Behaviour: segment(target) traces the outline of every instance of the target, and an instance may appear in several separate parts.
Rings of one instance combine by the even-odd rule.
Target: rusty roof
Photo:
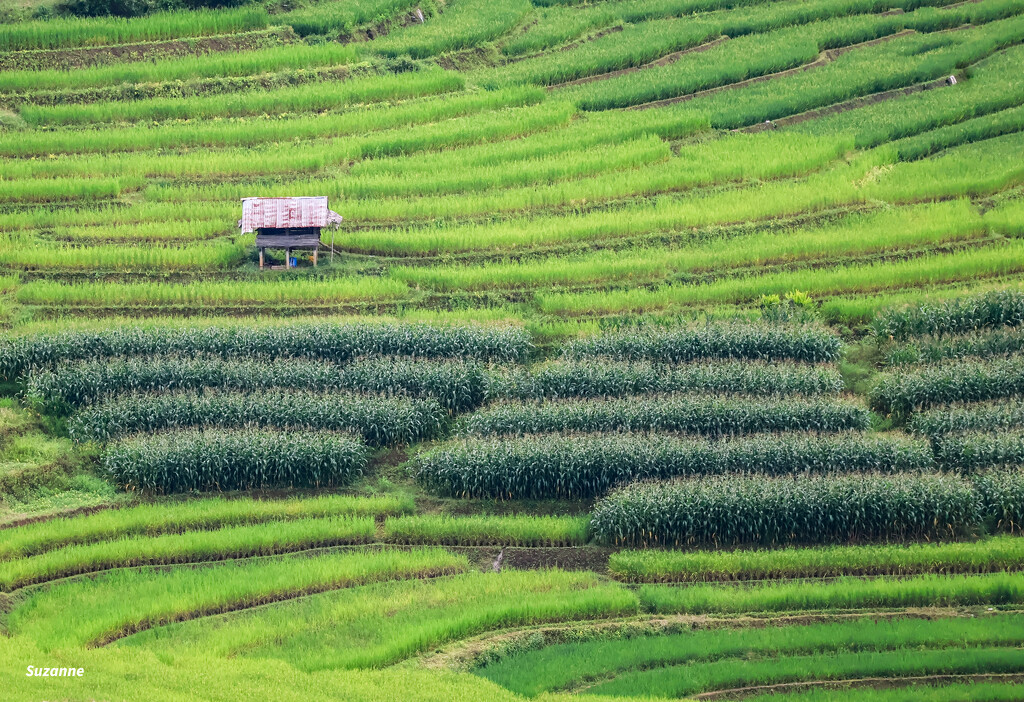
[[[262,228],[290,228],[323,227],[333,224],[341,224],[342,216],[328,208],[328,196],[316,196],[314,197],[274,197],[270,198],[252,197],[242,199],[243,207],[242,219],[238,223],[242,233],[250,233]]]

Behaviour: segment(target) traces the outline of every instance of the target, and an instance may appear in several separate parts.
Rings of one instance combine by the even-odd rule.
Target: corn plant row
[[[522,515],[504,516],[466,516],[454,517],[443,515],[414,515],[389,519],[384,524],[384,541],[409,544],[482,545],[520,546],[576,546],[586,544],[588,519],[584,517],[565,517]]]
[[[939,337],[1001,327],[1016,327],[1024,323],[1024,293],[1013,290],[996,290],[979,295],[955,298],[936,303],[928,303],[906,308],[883,310],[870,324],[871,332],[880,339],[904,340],[908,338],[927,335]]]
[[[140,536],[154,536],[228,527],[336,517],[382,517],[411,513],[415,507],[413,500],[405,496],[358,497],[338,495],[322,495],[317,497],[270,500],[208,498],[174,502],[165,501],[97,512],[89,515],[56,518],[17,527],[0,530],[0,561],[15,558],[23,558],[63,547]]]
[[[269,16],[262,7],[242,7],[240,8],[209,10],[205,9],[155,13],[149,16],[126,19],[117,17],[80,17],[0,24],[0,50],[50,49],[83,46],[98,46],[234,33],[265,28],[269,25]]]
[[[994,467],[1008,467],[1024,465],[1024,435],[1019,430],[1010,432],[946,434],[936,439],[935,459],[943,468],[965,471]]]
[[[409,444],[436,436],[446,423],[447,413],[436,400],[426,399],[370,397],[350,394],[328,394],[301,392],[264,391],[250,394],[215,391],[203,393],[136,394],[114,398],[76,413],[68,424],[68,433],[75,442],[94,441],[106,442],[136,433],[201,426],[226,428],[267,427],[293,430],[306,429],[349,432],[359,435],[371,446]]]
[[[1024,472],[1010,471],[983,475],[976,484],[951,474],[907,473],[896,476],[876,473],[840,476],[798,476],[782,478],[759,476],[718,476],[659,483],[638,483],[615,492],[595,505],[590,530],[600,542],[628,546],[665,546],[812,543],[841,543],[854,541],[948,539],[974,534],[984,530],[1018,530],[1024,507]]]
[[[989,431],[993,432],[1024,427],[1024,400],[1001,401],[972,404],[955,405],[947,408],[929,410],[912,415],[906,426],[910,432],[929,438],[934,441],[946,435],[967,432]]]
[[[516,439],[465,439],[441,445],[416,456],[410,469],[420,482],[440,494],[458,497],[516,499],[579,499],[600,495],[617,485],[638,480],[740,473],[759,473],[767,476],[803,473],[835,473],[870,470],[890,472],[912,472],[933,466],[930,446],[925,442],[896,438],[860,436],[855,434],[823,437],[795,435],[759,436],[722,442],[666,436],[625,434],[600,436],[548,435]]]
[[[916,411],[942,404],[1011,398],[1024,392],[1024,357],[1015,356],[1005,359],[978,361],[953,361],[911,370],[897,370],[882,374],[868,393],[872,409],[898,417],[904,417]]]
[[[266,524],[231,526],[219,529],[158,536],[139,536],[92,544],[64,547],[29,558],[0,562],[0,589],[8,591],[28,585],[73,575],[122,567],[159,564],[174,564],[262,556],[336,545],[369,543],[375,539],[375,521],[369,517],[328,517],[275,523],[271,529]]]
[[[885,353],[885,365],[895,366],[922,363],[934,363],[950,359],[961,359],[970,357],[985,358],[996,356],[1007,356],[1024,351],[1024,329],[1008,328],[998,328],[987,331],[972,333],[960,336],[928,337],[892,346]]]
[[[619,361],[634,361],[645,360],[669,363],[688,362],[706,358],[756,360],[780,360],[787,359],[817,363],[838,360],[843,343],[832,331],[825,328],[806,325],[794,326],[763,324],[734,323],[730,324],[708,324],[697,328],[659,329],[650,328],[603,334],[570,341],[563,347],[562,356],[568,359],[580,359],[592,357],[604,357]]]
[[[618,579],[630,582],[686,582],[838,577],[852,575],[909,575],[925,573],[987,573],[1021,569],[1024,565],[1024,540],[1016,536],[1001,535],[969,543],[926,543],[899,545],[868,545],[720,551],[630,550],[613,553],[609,561],[609,571]]]
[[[495,375],[489,394],[493,397],[523,399],[586,397],[617,397],[630,394],[686,392],[732,393],[771,396],[798,394],[811,396],[834,394],[843,390],[844,382],[835,367],[781,362],[721,361],[676,365],[650,363],[646,361],[624,362],[588,358],[581,360],[564,360],[548,362],[528,369],[517,368]]]
[[[489,376],[487,369],[476,363],[456,360],[434,361],[383,357],[363,359],[344,365],[296,359],[274,361],[173,357],[138,357],[73,363],[31,373],[26,383],[26,396],[31,404],[41,411],[61,414],[121,393],[212,388],[247,391],[259,391],[275,388],[325,391],[351,390],[375,394],[433,398],[452,411],[462,411],[479,405],[485,397]]]
[[[463,435],[523,435],[554,432],[679,432],[719,437],[762,432],[808,431],[827,432],[867,429],[870,422],[868,410],[860,405],[832,400],[739,398],[685,395],[652,397],[624,397],[606,400],[567,400],[520,403],[500,401],[459,419],[458,431]]]
[[[463,357],[483,360],[522,361],[533,349],[528,332],[508,326],[475,326],[387,323],[303,323],[274,326],[235,325],[192,327],[122,327],[106,330],[71,330],[53,334],[27,335],[6,340],[0,350],[0,370],[7,379],[15,379],[31,369],[58,362],[167,353],[212,354],[225,359],[259,357],[270,359],[301,358],[324,360],[338,363],[369,355],[400,355],[426,358]]]
[[[101,457],[102,470],[117,484],[134,489],[167,493],[206,490],[254,489],[272,487],[324,487],[348,483],[363,472],[369,457],[368,448],[355,437],[324,432],[291,432],[260,430],[221,431],[217,430],[186,430],[162,434],[129,438],[108,445]]]

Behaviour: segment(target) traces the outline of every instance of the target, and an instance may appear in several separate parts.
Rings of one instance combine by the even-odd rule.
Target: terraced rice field
[[[740,0],[309,0],[194,9],[134,4],[125,18],[86,3],[0,0],[0,679],[4,700],[523,700],[609,699],[946,701],[1024,698],[1024,0]],[[240,234],[241,197],[325,196],[344,222],[322,231],[316,267],[307,252],[268,251],[270,270],[260,270],[254,234]]]

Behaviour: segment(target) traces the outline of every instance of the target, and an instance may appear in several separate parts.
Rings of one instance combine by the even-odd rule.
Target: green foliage
[[[635,397],[595,401],[556,401],[520,403],[504,402],[494,403],[460,420],[460,433],[468,435],[533,434],[548,432],[625,432],[659,431],[693,433],[719,437],[760,432],[803,431],[828,432],[869,428],[869,415],[865,408],[850,403],[820,400],[721,398],[693,396]]]
[[[321,359],[339,363],[370,355],[402,355],[427,358],[462,357],[501,361],[523,360],[533,350],[529,335],[521,329],[507,326],[466,326],[383,323],[310,323],[254,326],[241,324],[194,327],[123,327],[107,330],[72,330],[49,334],[19,336],[6,340],[0,353],[0,368],[7,379],[15,379],[33,367],[64,361],[166,353],[213,354],[226,359],[260,357],[271,359],[298,358]]]
[[[1021,533],[1024,529],[1024,472],[1019,468],[984,473],[976,477],[974,481],[981,500],[983,513],[987,521],[989,529]]]
[[[265,28],[269,23],[269,17],[262,7],[243,7],[229,10],[187,10],[154,14],[147,17],[124,19],[115,17],[75,18],[4,24],[0,25],[0,48],[5,50],[48,49],[82,46],[100,46],[123,43],[172,39],[182,37],[226,34]]]
[[[133,567],[152,564],[171,564],[261,556],[336,545],[369,542],[375,538],[375,523],[371,517],[327,517],[274,523],[272,527],[266,524],[231,526],[220,529],[159,536],[144,536],[77,546],[65,546],[30,558],[0,562],[0,589],[9,590],[72,575],[121,567]]]
[[[44,649],[105,644],[139,631],[174,622],[300,596],[394,579],[461,573],[468,569],[467,558],[436,548],[418,548],[406,550],[357,551],[270,559],[240,560],[198,568],[161,569],[150,567],[117,570],[94,577],[67,582],[58,587],[34,589],[10,621],[12,632],[31,635]],[[66,598],[73,598],[80,606],[69,610]]]
[[[856,577],[839,578],[828,583],[816,580],[754,584],[744,587],[725,585],[695,585],[684,587],[664,585],[648,585],[641,588],[639,594],[644,605],[655,612],[718,613],[789,611],[805,610],[990,605],[1015,605],[1024,601],[1024,580],[1018,572],[961,576],[927,575],[913,577],[867,579]]]
[[[585,544],[587,540],[588,519],[584,517],[556,517],[525,515],[503,516],[474,516],[415,515],[391,518],[384,523],[384,540],[391,542],[413,544],[532,546],[577,546]]]
[[[483,400],[489,376],[483,366],[471,361],[447,360],[415,360],[400,358],[367,358],[344,365],[296,359],[242,360],[203,357],[197,353],[194,357],[175,356],[135,357],[63,364],[52,370],[34,371],[28,376],[26,394],[29,402],[39,410],[54,413],[65,413],[74,408],[95,403],[113,395],[129,392],[192,390],[211,388],[252,391],[279,388],[310,390],[349,390],[390,395],[434,398],[451,410],[460,411],[474,407]]]
[[[929,543],[890,545],[831,546],[820,548],[789,548],[765,550],[695,551],[648,550],[620,551],[610,556],[609,571],[617,578],[631,582],[667,582],[718,581],[837,577],[847,575],[908,575],[922,573],[978,573],[1017,570],[1024,564],[1024,541],[1015,536],[998,536],[971,543]]]
[[[575,499],[599,496],[615,485],[636,480],[735,473],[760,473],[766,475],[877,470],[890,472],[919,470],[933,465],[928,443],[897,439],[851,435],[824,437],[785,435],[718,441],[695,440],[653,435],[570,436],[551,435],[518,439],[471,439],[445,444],[416,456],[411,469],[420,481],[433,490],[451,496],[514,499],[549,498]],[[724,503],[698,517],[713,521],[730,510]],[[700,535],[688,538],[704,540],[717,531],[703,525],[691,527]],[[683,498],[668,496],[665,509],[691,510],[680,504]],[[750,504],[739,519],[757,523],[756,507]],[[603,519],[619,522],[636,517],[595,516],[595,525]],[[770,540],[783,538],[781,530],[768,528]],[[778,512],[783,508],[775,503],[764,505],[765,510]],[[603,524],[601,535],[608,541],[611,527]],[[722,530],[720,539],[729,543],[728,532]],[[747,533],[735,538],[740,541],[751,538]],[[854,536],[859,524],[849,527]]]
[[[496,375],[490,393],[492,397],[525,399],[587,397],[616,397],[631,394],[687,392],[730,393],[773,396],[795,394],[810,395],[833,394],[843,390],[843,381],[834,367],[781,362],[777,363],[733,362],[725,361],[698,364],[668,365],[645,362],[610,362],[602,359],[586,358],[582,360],[565,360],[549,362],[526,370],[518,369]]]
[[[342,394],[322,394],[274,391],[250,394],[213,391],[201,394],[185,393],[132,395],[117,397],[75,414],[68,426],[69,435],[76,441],[108,441],[133,433],[194,426],[233,428],[260,426],[294,430],[313,429],[350,432],[361,435],[364,441],[373,446],[413,443],[436,436],[447,421],[446,414],[437,401],[402,398],[384,398]]]
[[[533,697],[543,692],[570,689],[590,681],[625,676],[632,677],[645,670],[670,669],[702,679],[704,670],[720,662],[724,668],[731,663],[750,664],[761,658],[786,667],[790,658],[809,654],[843,656],[851,649],[858,651],[883,651],[904,649],[949,648],[1010,644],[1014,639],[1013,629],[1024,624],[1019,614],[1005,617],[952,618],[930,621],[911,618],[862,619],[838,622],[794,624],[772,623],[762,627],[711,627],[680,631],[670,625],[662,635],[603,637],[580,641],[567,641],[537,649],[476,669],[476,673],[524,696]],[[750,682],[767,683],[769,679],[757,679]]]
[[[926,337],[902,344],[894,344],[885,352],[885,363],[892,366],[926,362],[933,363],[948,359],[961,359],[969,357],[985,358],[995,356],[1006,356],[1024,351],[1024,330],[1013,328],[999,328],[988,331],[978,332],[960,336]]]
[[[917,413],[911,416],[906,426],[910,431],[935,440],[947,434],[976,431],[994,431],[1024,427],[1024,401],[1016,400],[1002,400],[996,402],[959,405]]]
[[[423,24],[415,23],[395,31],[373,43],[373,49],[386,56],[399,56],[406,54],[415,59],[426,58],[433,55],[465,49],[496,38],[515,27],[532,8],[530,0],[505,0],[496,3],[489,0],[457,0],[448,6],[443,14],[432,18]]]
[[[922,473],[893,476],[874,474],[843,476],[798,476],[783,478],[768,478],[763,476],[698,478],[666,483],[642,483],[621,489],[596,504],[591,523],[591,531],[600,542],[627,546],[713,544],[719,545],[845,542],[849,541],[954,538],[978,531],[983,515],[979,495],[970,483],[954,476]]]
[[[345,484],[363,472],[368,460],[368,450],[362,442],[348,436],[323,432],[290,433],[264,430],[222,431],[209,430],[203,431],[187,430],[125,439],[109,445],[102,454],[103,471],[120,485],[138,489],[169,493],[196,490],[224,490],[295,486],[318,487]]]
[[[978,401],[1012,397],[1024,392],[1024,357],[1013,357],[1006,359],[983,361],[953,361],[912,370],[898,370],[880,375],[869,394],[870,406],[879,412],[904,417],[918,410],[946,403]]]
[[[871,332],[880,339],[890,338],[898,340],[927,335],[941,336],[1006,326],[1015,327],[1024,323],[1024,293],[1012,290],[997,290],[979,295],[966,297],[957,297],[938,303],[927,303],[911,307],[883,310],[870,325]]]
[[[996,467],[1016,466],[1024,464],[1024,435],[1019,430],[1015,432],[947,434],[938,439],[935,453],[936,461],[944,468],[966,471],[971,471],[983,468]]]
[[[703,327],[661,330],[657,329],[645,329],[597,335],[569,341],[563,348],[562,356],[569,359],[579,359],[596,356],[622,361],[648,360],[658,362],[687,362],[706,358],[754,360],[775,360],[790,359],[800,361],[821,362],[838,360],[843,345],[839,338],[827,329],[811,326],[768,325],[735,323],[731,324],[709,324]]]
[[[348,35],[356,26],[389,18],[400,12],[407,10],[415,4],[412,0],[333,0],[329,0],[278,15],[275,19],[291,26],[300,36],[333,34]]]
[[[381,517],[411,512],[414,506],[411,500],[400,496],[358,497],[335,495],[322,495],[317,497],[270,500],[206,498],[175,502],[161,502],[101,511],[93,514],[71,517],[61,517],[0,531],[0,560],[26,557],[67,546],[138,536],[152,536],[241,525],[252,525],[293,520],[350,516],[357,517]]]

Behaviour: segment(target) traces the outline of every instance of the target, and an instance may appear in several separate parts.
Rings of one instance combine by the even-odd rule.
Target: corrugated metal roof
[[[342,223],[342,216],[328,208],[328,197],[323,196],[315,197],[279,197],[269,198],[251,197],[242,199],[243,207],[242,219],[238,221],[242,233],[250,233],[262,228],[288,228],[321,227]]]

